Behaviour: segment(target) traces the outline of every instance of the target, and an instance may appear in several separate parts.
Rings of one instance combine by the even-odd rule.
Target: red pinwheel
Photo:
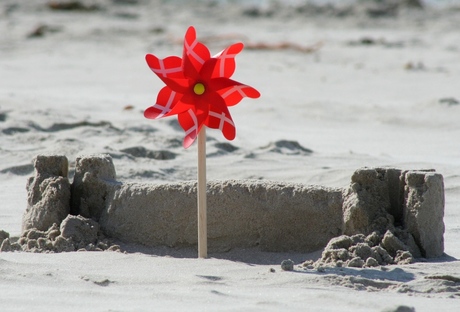
[[[234,58],[243,48],[243,43],[238,43],[231,45],[211,58],[208,48],[203,44],[197,41],[195,27],[189,27],[185,35],[183,53],[183,57],[171,56],[161,59],[151,54],[146,54],[146,60],[149,67],[166,85],[158,94],[156,104],[146,109],[144,113],[145,118],[155,119],[178,114],[178,120],[185,133],[183,145],[186,149],[194,142],[203,125],[215,129],[220,129],[227,140],[234,140],[236,133],[236,129],[228,108],[239,103],[243,97],[257,98],[261,95],[256,89],[233,80],[229,79],[233,74],[236,66]]]

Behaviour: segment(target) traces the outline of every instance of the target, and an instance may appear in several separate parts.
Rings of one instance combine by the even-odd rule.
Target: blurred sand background
[[[74,253],[52,254],[0,253],[0,311],[127,311],[180,310],[275,311],[284,310],[341,311],[378,311],[404,304],[418,311],[457,311],[460,304],[459,282],[448,285],[439,280],[425,279],[429,275],[450,274],[459,278],[460,236],[460,4],[453,2],[440,4],[433,1],[419,8],[413,1],[366,1],[311,4],[300,1],[266,1],[238,3],[231,1],[201,1],[117,0],[82,1],[67,10],[59,7],[59,1],[29,0],[0,2],[0,228],[14,236],[20,235],[22,214],[26,206],[26,180],[33,173],[32,158],[38,154],[64,154],[73,166],[77,154],[108,153],[113,157],[119,180],[157,183],[196,179],[196,145],[185,151],[180,144],[184,134],[174,117],[156,121],[143,119],[142,110],[153,104],[163,84],[144,63],[146,52],[162,57],[182,54],[182,38],[189,24],[196,27],[199,40],[205,42],[214,54],[235,41],[242,41],[247,47],[237,58],[237,69],[233,78],[255,87],[263,94],[259,100],[244,100],[230,111],[238,129],[236,139],[228,143],[218,131],[208,131],[208,179],[260,179],[346,187],[355,169],[362,167],[389,166],[405,169],[434,169],[443,175],[446,190],[445,225],[445,257],[438,261],[391,267],[388,272],[362,269],[322,274],[299,274],[279,271],[279,261],[289,257],[297,263],[319,255],[279,254],[262,253],[252,250],[238,250],[225,254],[210,255],[212,259],[196,260],[194,250],[145,250],[141,253]],[[371,281],[389,281],[394,284],[383,286]]]

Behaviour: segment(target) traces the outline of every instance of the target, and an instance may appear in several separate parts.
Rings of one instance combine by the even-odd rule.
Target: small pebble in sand
[[[273,268],[270,268],[269,272],[274,273],[277,271]]]
[[[364,263],[364,262],[360,257],[356,257],[354,258],[349,261],[347,266],[350,267],[356,267],[360,268],[363,267]]]
[[[414,263],[414,259],[411,253],[407,251],[404,251],[398,250],[395,258],[395,262],[398,264],[409,264]]]
[[[379,264],[377,260],[374,258],[370,257],[366,259],[365,266],[368,267],[375,267],[379,266]]]
[[[121,247],[118,245],[114,245],[110,246],[107,250],[107,251],[120,252],[121,252]]]
[[[283,260],[281,263],[281,269],[284,271],[293,271],[294,267],[294,262],[292,260],[288,259],[289,260]]]
[[[365,238],[365,242],[371,247],[377,246],[380,242],[381,240],[380,236],[377,231],[375,231],[373,232]]]

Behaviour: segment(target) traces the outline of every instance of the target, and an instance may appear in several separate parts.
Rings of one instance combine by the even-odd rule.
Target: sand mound
[[[55,222],[47,231],[42,231],[35,228],[28,229],[24,231],[19,239],[15,240],[10,240],[7,236],[3,241],[0,247],[0,251],[4,252],[11,251],[46,252],[59,252],[82,251],[120,251],[120,247],[114,244],[102,234],[98,223],[93,220],[79,216],[68,215],[59,226]]]

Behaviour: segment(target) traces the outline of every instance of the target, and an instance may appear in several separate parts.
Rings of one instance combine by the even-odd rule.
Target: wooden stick
[[[206,187],[206,130],[203,126],[198,135],[198,172],[197,195],[197,207],[198,215],[197,213],[198,225],[198,258],[207,258],[207,222]]]

